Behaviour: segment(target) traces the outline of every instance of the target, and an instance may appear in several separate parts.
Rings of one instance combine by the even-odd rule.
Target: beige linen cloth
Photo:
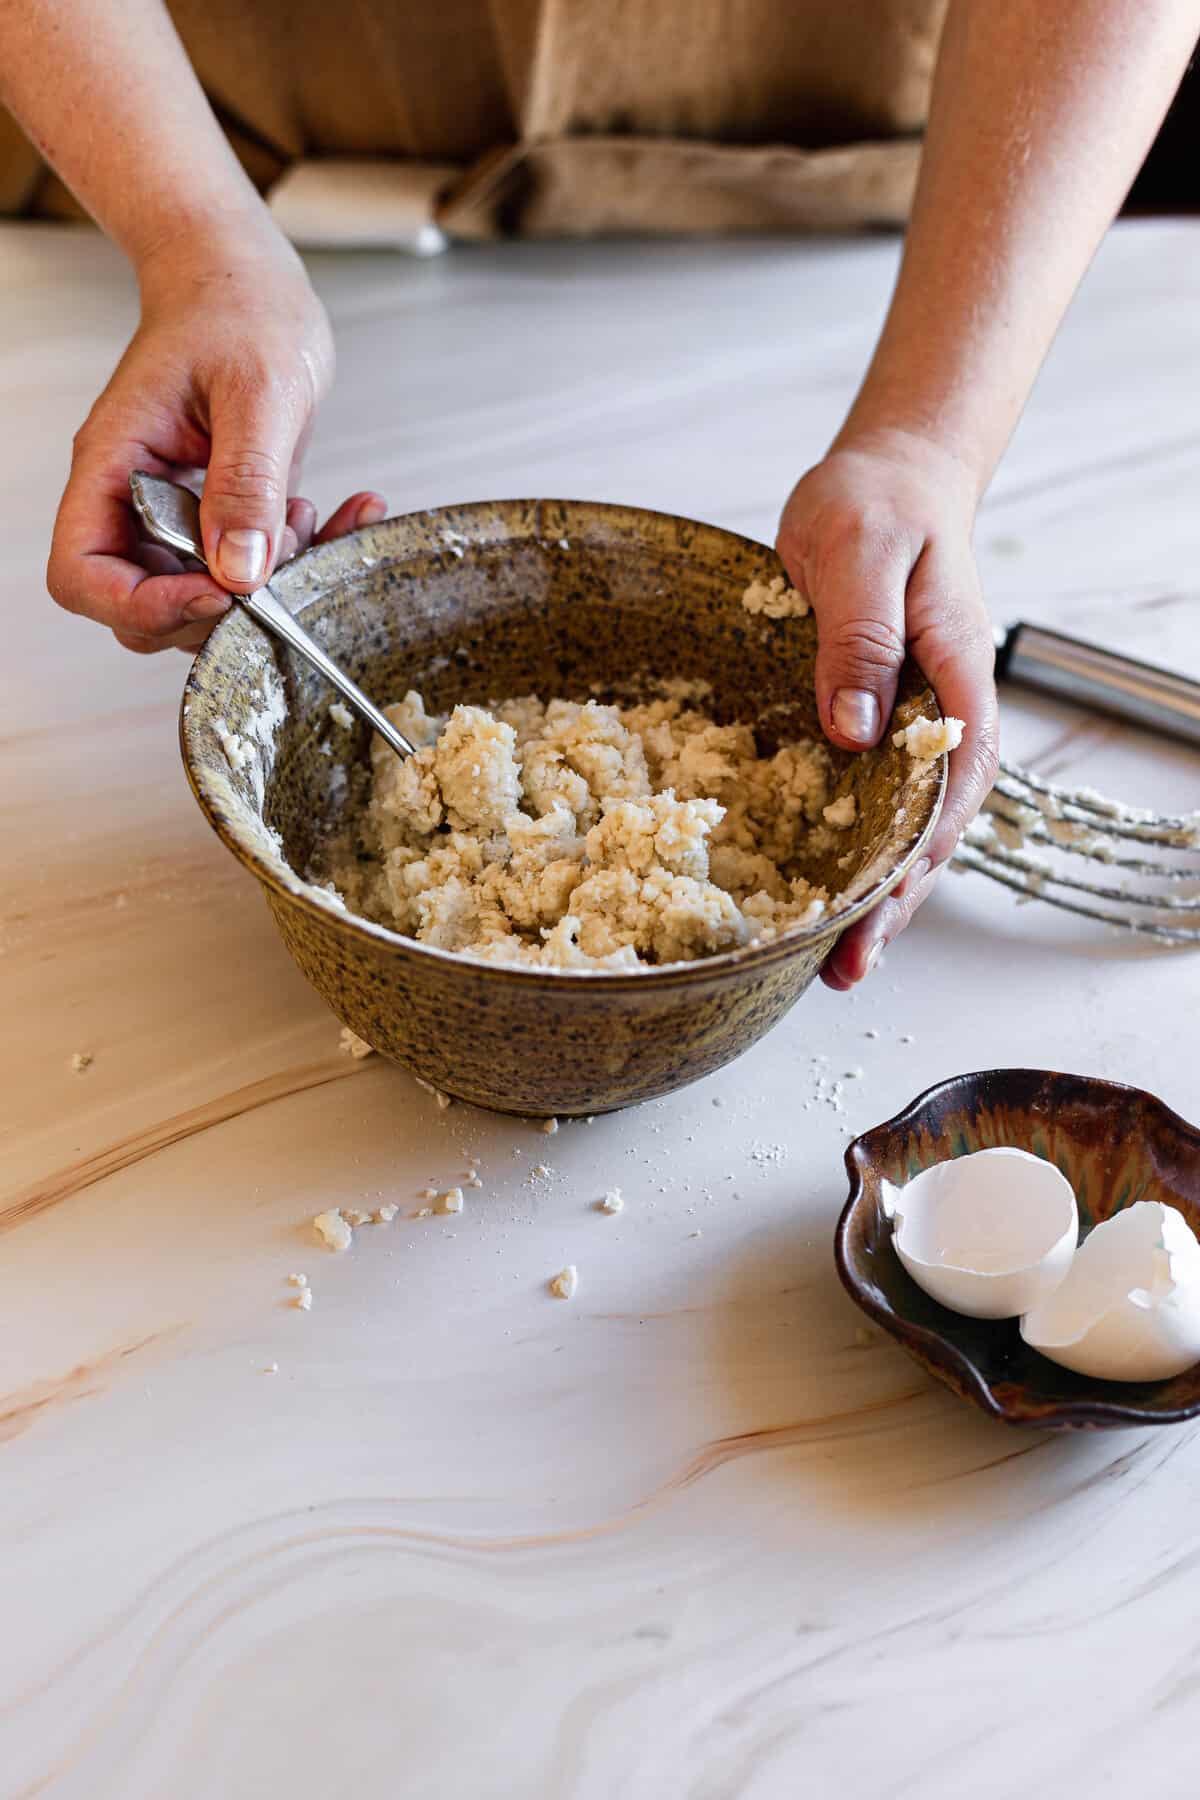
[[[911,199],[945,0],[504,0],[172,0],[170,11],[216,114],[257,187],[276,196],[281,223],[304,241],[388,242],[429,251],[448,238],[845,229],[903,224]],[[0,112],[0,213],[76,217],[78,208],[8,116]]]

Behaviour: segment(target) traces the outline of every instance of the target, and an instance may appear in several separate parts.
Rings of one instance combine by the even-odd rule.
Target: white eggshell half
[[[899,1189],[883,1183],[883,1205],[893,1222],[895,1251],[915,1282],[949,1309],[978,1318],[1008,1318],[1031,1312],[1056,1288],[1068,1270],[1078,1242],[1078,1211],[1072,1186],[1053,1164],[1017,1148],[997,1147],[935,1164]]]
[[[1143,1200],[1096,1226],[1085,1239],[1060,1287],[1021,1320],[1021,1337],[1042,1354],[1073,1371],[1104,1380],[1140,1382],[1168,1379],[1200,1361],[1200,1244],[1181,1213],[1173,1207]]]

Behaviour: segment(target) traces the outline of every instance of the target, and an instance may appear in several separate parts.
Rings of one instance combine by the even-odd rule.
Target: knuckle
[[[859,554],[868,549],[885,553],[896,544],[902,535],[892,506],[886,501],[866,501],[851,503],[839,500],[828,503],[814,519],[814,537],[823,555],[830,557]]]
[[[283,496],[283,482],[278,463],[270,452],[242,450],[210,466],[205,483],[205,497],[273,507]]]
[[[874,673],[892,673],[905,658],[904,632],[888,620],[861,618],[839,622],[828,635],[827,648],[841,669]]]
[[[59,552],[52,551],[46,570],[46,585],[49,596],[57,605],[70,614],[77,615],[81,609],[78,593],[69,575],[65,560]]]

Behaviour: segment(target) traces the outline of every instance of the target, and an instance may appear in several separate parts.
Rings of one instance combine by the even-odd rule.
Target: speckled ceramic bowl
[[[1017,1425],[1078,1429],[1178,1423],[1200,1415],[1200,1364],[1169,1381],[1140,1384],[1106,1382],[1074,1374],[1025,1345],[1015,1320],[990,1321],[965,1317],[941,1306],[914,1283],[895,1253],[881,1198],[881,1181],[900,1185],[936,1162],[1004,1144],[1023,1149],[1056,1164],[1076,1190],[1082,1237],[1096,1224],[1141,1199],[1174,1205],[1200,1235],[1200,1133],[1154,1097],[1140,1090],[1086,1077],[1031,1070],[1002,1070],[960,1076],[929,1090],[893,1119],[854,1140],[845,1154],[852,1190],[837,1230],[835,1251],[840,1277],[857,1304],[932,1374],[995,1418]]]
[[[641,973],[554,973],[482,964],[429,947],[337,909],[326,894],[299,878],[344,794],[347,763],[367,757],[367,731],[330,728],[330,687],[235,608],[214,633],[188,676],[181,726],[184,761],[197,798],[223,842],[260,880],[288,950],[337,1015],[385,1055],[455,1096],[496,1109],[538,1115],[600,1112],[671,1091],[718,1068],[754,1043],[804,992],[844,928],[878,901],[918,855],[936,820],[945,780],[944,759],[922,770],[890,742],[862,757],[839,756],[840,791],[856,795],[860,819],[836,844],[849,865],[813,871],[843,891],[836,907],[815,926],[761,946]],[[643,693],[647,676],[710,682],[709,706],[722,720],[755,720],[764,747],[818,731],[812,681],[816,634],[811,620],[774,621],[748,615],[739,600],[749,579],[780,568],[771,550],[750,540],[676,517],[592,503],[519,501],[477,504],[392,519],[311,551],[279,572],[272,586],[346,670],[381,704],[419,688],[433,709],[529,692],[572,698]],[[938,716],[934,699],[912,666],[902,676],[899,717]],[[222,740],[230,732],[251,746],[246,767],[232,768]]]

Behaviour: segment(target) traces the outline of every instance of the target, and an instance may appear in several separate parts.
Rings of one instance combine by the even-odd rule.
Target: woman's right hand
[[[276,564],[313,540],[315,517],[309,501],[290,497],[318,403],[331,383],[334,359],[329,323],[298,258],[282,238],[266,230],[255,243],[175,240],[159,248],[140,265],[141,323],[110,381],[76,436],[70,476],[59,508],[47,574],[49,592],[62,607],[108,626],[124,646],[141,654],[171,647],[194,650],[229,605],[228,593],[261,586]],[[129,497],[129,475],[138,467],[175,479],[205,470],[201,518],[209,574],[186,571],[170,554],[141,543]],[[326,538],[384,516],[383,498],[363,491],[344,503],[317,536]]]

